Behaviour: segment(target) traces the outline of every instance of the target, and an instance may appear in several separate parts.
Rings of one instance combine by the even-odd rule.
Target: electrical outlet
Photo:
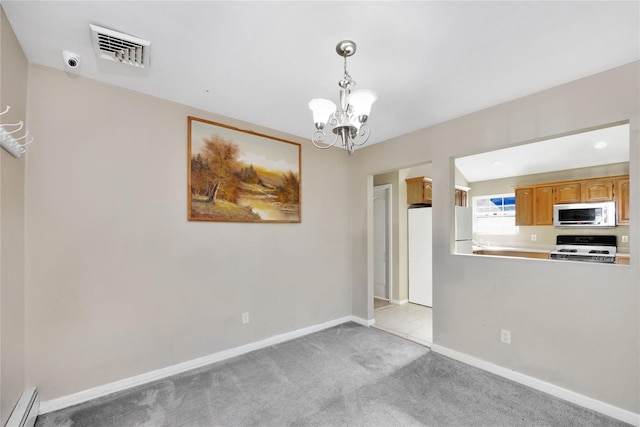
[[[249,313],[247,312],[243,313],[242,314],[242,324],[248,324],[249,322]]]
[[[622,235],[621,238],[622,243],[628,243],[629,241],[629,236],[625,235]]]
[[[531,241],[537,241],[537,235],[535,234],[531,234]]]
[[[502,328],[500,336],[501,342],[508,344],[510,344],[511,340],[511,331],[503,329]]]

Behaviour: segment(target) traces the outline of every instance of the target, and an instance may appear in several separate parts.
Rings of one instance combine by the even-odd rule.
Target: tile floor
[[[410,303],[399,305],[376,299],[374,302],[374,311],[375,327],[427,346],[431,345],[433,340],[432,327],[432,308]]]

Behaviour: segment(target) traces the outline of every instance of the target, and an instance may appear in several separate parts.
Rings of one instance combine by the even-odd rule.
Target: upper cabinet
[[[613,200],[613,180],[595,180],[593,181],[589,181],[582,184],[582,202],[590,202],[609,201]]]
[[[617,224],[629,224],[630,222],[629,185],[629,176],[617,179],[614,182],[614,197],[616,204]]]
[[[554,186],[554,204],[580,203],[582,195],[581,190],[581,184],[578,182],[573,183],[570,182]]]
[[[533,188],[519,188],[515,190],[516,206],[516,213],[515,222],[517,226],[523,226],[534,225],[533,212]]]
[[[469,188],[463,188],[456,186],[455,191],[455,206],[459,206],[466,207],[468,206],[468,194]]]
[[[549,186],[540,186],[534,188],[534,201],[533,206],[534,210],[533,214],[534,224],[539,225],[553,225],[553,187]]]
[[[405,178],[407,189],[407,204],[432,204],[433,183],[430,178],[423,177]],[[468,192],[471,188],[455,185],[455,206],[468,206]]]
[[[553,204],[559,204],[610,201],[616,201],[617,220],[616,225],[622,225],[629,224],[629,175],[624,175],[609,177],[604,177],[581,180],[534,184],[519,186],[514,187],[516,196],[516,225],[553,225]]]
[[[432,183],[431,179],[424,178],[423,185],[422,184],[423,190],[423,197],[424,203],[432,204],[432,196],[433,190]]]
[[[407,185],[407,204],[432,204],[432,183],[431,179],[423,177],[417,177],[415,178],[409,178],[405,180]]]
[[[594,180],[586,180],[565,182],[553,186],[554,198],[554,204],[562,204],[588,202],[613,201],[613,180],[609,179],[596,179]]]

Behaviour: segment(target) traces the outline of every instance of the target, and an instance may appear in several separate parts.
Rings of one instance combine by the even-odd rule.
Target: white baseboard
[[[23,392],[10,417],[4,427],[33,427],[35,423],[37,416],[39,413],[39,407],[40,403],[37,390],[33,387]]]
[[[367,326],[374,320],[367,321],[356,316],[347,316],[272,337],[181,363],[117,381],[69,395],[41,402],[39,406],[39,413],[44,414],[82,403],[151,382],[194,369],[260,349],[291,340],[342,324],[351,321]]]
[[[399,300],[391,299],[389,302],[393,304],[401,305],[405,304],[409,302],[408,299]]]
[[[375,319],[372,319],[366,320],[357,316],[351,316],[351,321],[352,321],[361,325],[369,327],[374,325],[375,323]]]
[[[640,426],[640,414],[635,413],[609,404],[555,385],[521,373],[483,360],[433,343],[431,347],[432,351],[511,380],[524,385],[578,405],[598,412],[625,422],[635,426]]]

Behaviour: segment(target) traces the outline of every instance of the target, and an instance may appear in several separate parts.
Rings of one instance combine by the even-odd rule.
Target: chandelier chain
[[[347,85],[347,86],[356,85],[356,83],[352,78],[349,73],[347,69],[347,55],[346,53],[343,55],[344,59],[344,78]]]

